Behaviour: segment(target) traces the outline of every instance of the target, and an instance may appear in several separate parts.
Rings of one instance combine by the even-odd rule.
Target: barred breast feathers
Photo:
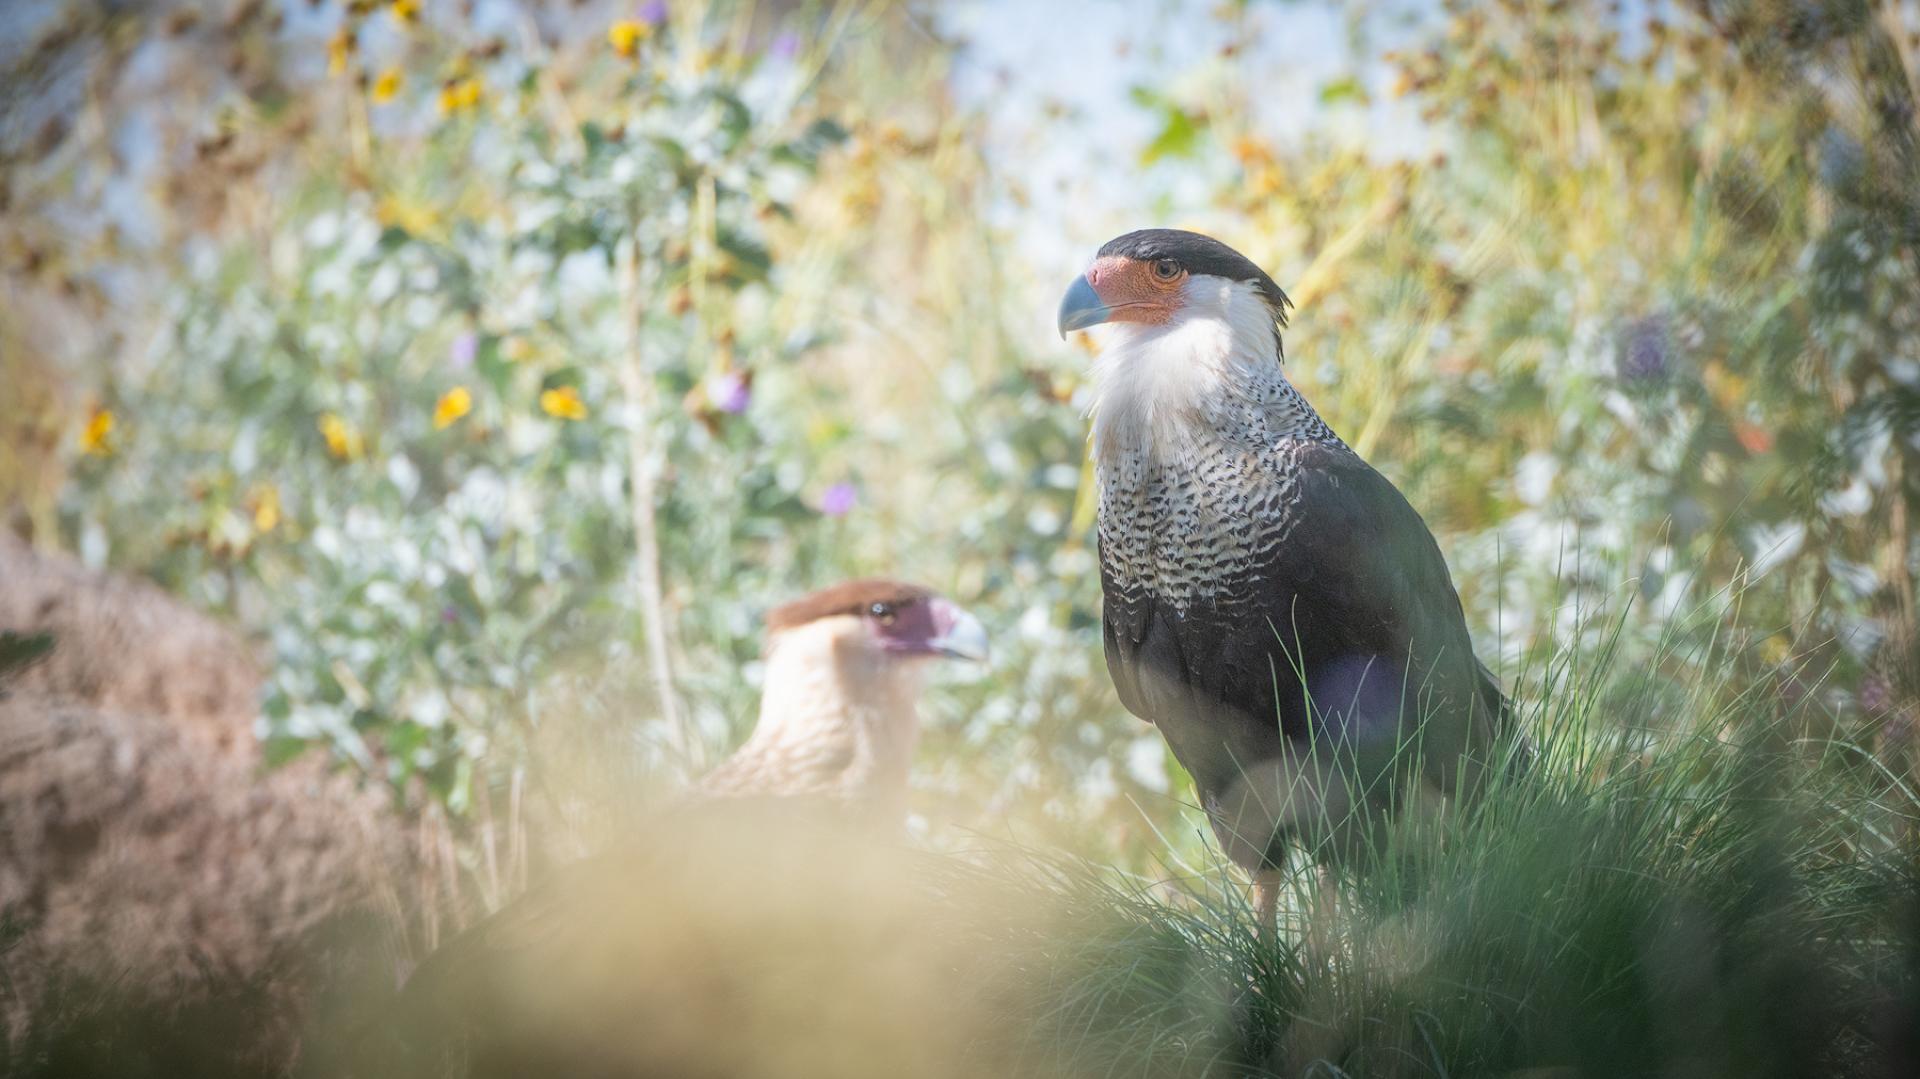
[[[1162,325],[1123,326],[1095,362],[1094,451],[1100,488],[1100,537],[1115,583],[1124,593],[1145,589],[1183,609],[1196,599],[1239,601],[1229,590],[1250,584],[1250,571],[1291,530],[1298,487],[1291,476],[1298,451],[1307,443],[1339,441],[1282,373],[1272,309],[1252,285],[1209,278],[1192,281],[1182,315]]]

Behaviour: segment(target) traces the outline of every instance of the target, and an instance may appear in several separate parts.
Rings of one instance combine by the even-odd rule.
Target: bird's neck
[[[1259,443],[1286,438],[1333,439],[1334,435],[1311,405],[1285,377],[1271,313],[1249,307],[1215,317],[1176,320],[1162,325],[1126,325],[1095,361],[1094,450],[1100,462],[1185,459],[1198,447],[1219,441]]]
[[[856,637],[861,631],[831,624],[832,620],[784,631],[769,651],[759,720],[749,744],[760,746],[801,745],[821,740],[851,740],[858,764],[904,780],[918,733],[917,703],[924,680],[924,663],[882,652]]]

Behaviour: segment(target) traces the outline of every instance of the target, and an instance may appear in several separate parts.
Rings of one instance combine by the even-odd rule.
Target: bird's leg
[[[1261,942],[1268,945],[1275,943],[1277,935],[1277,907],[1282,875],[1278,869],[1264,868],[1255,872],[1253,878],[1253,889],[1257,931]]]

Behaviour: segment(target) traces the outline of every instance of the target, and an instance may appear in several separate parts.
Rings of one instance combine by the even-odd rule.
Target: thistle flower
[[[113,412],[104,408],[97,408],[92,413],[81,434],[80,443],[84,452],[90,455],[107,456],[113,452],[111,437],[116,424],[116,418]]]
[[[638,16],[640,20],[650,28],[656,28],[664,23],[668,16],[668,6],[665,0],[650,0],[639,8]]]
[[[751,402],[751,376],[729,370],[710,376],[705,387],[708,400],[720,412],[736,415],[743,413]]]
[[[1666,317],[1655,315],[1638,318],[1629,323],[1621,335],[1616,360],[1617,378],[1630,385],[1643,385],[1664,379],[1670,371],[1673,343],[1669,325]]]
[[[584,420],[588,414],[588,409],[573,386],[567,385],[546,390],[540,394],[539,403],[542,410],[549,415],[568,421]]]
[[[448,359],[450,366],[457,370],[464,370],[471,367],[477,355],[478,337],[470,330],[457,335],[449,346]]]
[[[1893,687],[1889,678],[1883,672],[1875,671],[1867,674],[1862,680],[1856,692],[1856,703],[1863,713],[1870,715],[1879,715],[1889,711],[1893,704]]]
[[[844,516],[858,504],[858,490],[850,483],[842,481],[830,485],[821,496],[818,508],[822,514],[831,517]]]
[[[470,393],[464,386],[456,386],[441,396],[436,404],[433,417],[434,430],[442,430],[456,422],[470,412],[472,407],[472,398]]]
[[[776,36],[769,49],[769,53],[777,59],[791,61],[798,55],[800,48],[800,40],[798,35],[790,31],[785,31]]]

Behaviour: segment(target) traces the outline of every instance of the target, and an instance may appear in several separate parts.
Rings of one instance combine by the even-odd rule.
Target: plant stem
[[[669,643],[669,629],[662,582],[655,507],[658,477],[649,442],[648,424],[653,413],[651,385],[643,361],[640,333],[642,310],[636,242],[631,236],[622,243],[618,255],[623,320],[628,334],[628,346],[619,370],[628,411],[626,420],[632,489],[630,504],[636,543],[636,573],[641,614],[651,670],[659,700],[660,715],[682,756],[690,755],[693,742],[683,724],[676,697]]]

